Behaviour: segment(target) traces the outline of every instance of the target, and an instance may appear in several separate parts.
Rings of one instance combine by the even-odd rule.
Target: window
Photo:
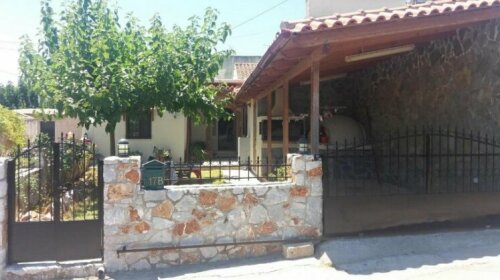
[[[133,116],[127,116],[126,123],[126,138],[131,139],[151,139],[151,112],[148,110],[143,113]]]

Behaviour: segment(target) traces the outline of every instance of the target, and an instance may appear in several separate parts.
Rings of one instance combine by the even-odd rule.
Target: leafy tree
[[[42,0],[42,10],[41,32],[43,36],[37,51],[28,37],[23,40],[20,62],[22,76],[33,90],[40,96],[42,105],[52,103],[61,115],[79,118],[79,124],[87,128],[98,125],[105,125],[106,132],[110,134],[110,149],[114,154],[114,130],[123,115],[135,116],[148,109],[156,108],[158,112],[180,112],[196,121],[212,121],[220,117],[228,117],[224,109],[229,99],[218,96],[219,89],[211,84],[224,60],[232,52],[225,50],[219,51],[216,45],[225,41],[231,30],[226,23],[218,24],[217,13],[214,9],[207,9],[203,18],[192,17],[187,27],[174,26],[170,31],[165,28],[159,15],[153,17],[148,28],[139,25],[137,19],[128,14],[122,28],[116,8],[109,8],[106,0],[73,0],[66,7],[57,22],[49,0]]]
[[[23,120],[14,112],[0,105],[0,155],[5,155],[12,151],[12,149],[19,145],[23,144],[25,140],[25,125]]]
[[[0,104],[4,106],[12,109],[23,108],[34,108],[38,106],[38,98],[34,92],[30,90],[20,79],[18,87],[10,82],[5,85],[0,84]]]

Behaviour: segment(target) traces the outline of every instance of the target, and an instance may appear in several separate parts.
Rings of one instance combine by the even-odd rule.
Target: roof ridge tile
[[[385,21],[393,20],[410,17],[419,17],[438,14],[471,9],[499,4],[500,0],[439,0],[437,1],[430,1],[419,4],[414,4],[391,8],[384,7],[371,10],[361,10],[345,13],[336,13],[332,15],[320,17],[311,17],[299,20],[291,21],[283,21],[281,27],[282,31],[301,32],[313,31],[323,29],[340,27],[370,22]]]

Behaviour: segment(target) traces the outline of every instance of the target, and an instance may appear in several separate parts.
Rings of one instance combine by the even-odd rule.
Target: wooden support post
[[[268,161],[272,161],[272,97],[273,93],[271,92],[267,97],[267,159]]]
[[[252,121],[252,140],[251,138],[252,146],[252,161],[254,162],[256,161],[257,153],[257,103],[256,99],[252,99],[251,102],[252,111],[251,115]]]
[[[283,148],[283,157],[285,160],[289,151],[289,83],[287,80],[283,85],[282,89],[282,93],[283,101],[282,99],[283,107],[283,125],[282,123],[283,131],[283,144],[282,142]]]
[[[310,126],[311,152],[314,156],[319,153],[319,102],[320,88],[319,90],[320,84],[320,65],[319,61],[313,61],[311,68],[311,103]]]

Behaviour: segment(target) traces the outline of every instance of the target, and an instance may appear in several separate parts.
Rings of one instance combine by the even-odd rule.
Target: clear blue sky
[[[184,25],[189,17],[193,15],[202,15],[206,7],[215,7],[220,13],[220,18],[234,27],[285,0],[181,0],[177,1],[171,0],[116,0],[123,14],[131,12],[140,19],[143,25],[148,24],[150,19],[155,13],[159,13],[167,27],[175,24]],[[0,83],[5,83],[9,80],[17,81],[18,67],[17,63],[18,55],[18,42],[20,37],[25,34],[34,39],[39,30],[40,12],[40,0],[0,0]],[[287,0],[286,2],[249,22],[234,29],[232,35],[225,46],[234,49],[238,55],[262,55],[271,43],[279,29],[280,21],[303,18],[305,14],[305,0]],[[53,0],[53,5],[58,13],[60,11],[62,0]]]

